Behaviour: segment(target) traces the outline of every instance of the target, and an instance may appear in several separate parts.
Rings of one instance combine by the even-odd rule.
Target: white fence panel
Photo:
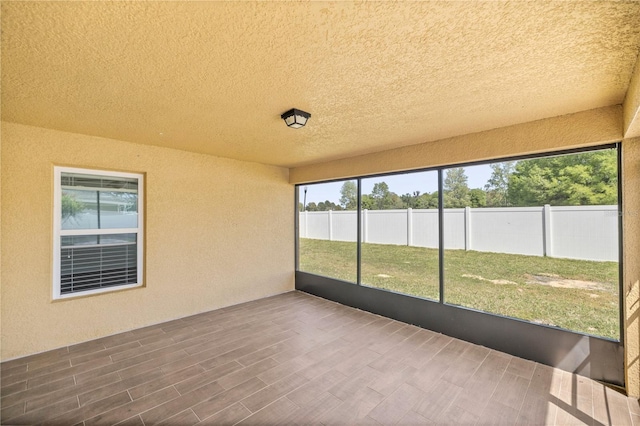
[[[350,241],[354,242],[357,241],[357,213],[354,211],[334,211],[332,214],[332,240],[337,241]]]
[[[307,227],[308,223],[307,222],[308,212],[300,212],[299,215],[298,228],[299,236],[302,238],[307,238]]]
[[[460,249],[502,253],[557,257],[601,261],[618,261],[618,206],[605,206],[489,208],[444,209],[444,237],[446,249]],[[367,243],[406,245],[434,248],[438,248],[438,211],[434,209],[422,210],[372,210],[362,211],[362,239]],[[305,238],[345,241],[357,241],[357,211],[324,211],[320,212],[301,212],[299,224],[300,237]]]
[[[307,233],[306,238],[317,239],[323,239],[330,240],[329,227],[329,212],[306,212],[307,217],[306,228]]]
[[[521,208],[470,208],[470,245],[469,249],[486,252],[507,253],[540,256],[544,256],[544,238],[543,207],[526,207]]]
[[[386,244],[407,245],[407,210],[387,210],[377,211],[367,210],[367,243],[373,243]]]
[[[439,240],[439,230],[438,225],[439,219],[438,214],[438,210],[429,209],[412,210],[413,218],[413,231],[412,235],[413,245],[416,246],[430,248],[438,248]]]
[[[552,243],[550,256],[567,258],[612,261],[618,261],[618,211],[617,206],[582,206],[578,207],[551,207],[551,239]]]
[[[458,209],[444,209],[444,249],[465,249],[465,208],[460,208]]]

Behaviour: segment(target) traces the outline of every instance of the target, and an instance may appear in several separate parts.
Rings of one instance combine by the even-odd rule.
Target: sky
[[[362,180],[363,189],[362,190],[363,194],[370,194],[375,183],[384,182],[388,184],[390,191],[400,195],[417,191],[421,193],[431,193],[437,190],[437,171],[423,172],[384,176],[371,178],[366,178]],[[341,195],[340,190],[344,181],[328,183],[303,185],[299,187],[300,193],[300,202],[303,202],[304,196],[304,188],[307,187],[307,203],[313,202],[317,203],[328,200],[338,204]],[[465,173],[468,178],[468,185],[470,189],[484,187],[491,175],[491,167],[487,164],[465,167]]]

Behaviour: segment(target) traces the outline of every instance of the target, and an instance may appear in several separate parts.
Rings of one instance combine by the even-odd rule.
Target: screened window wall
[[[452,227],[460,230],[464,235],[446,233],[445,246],[444,262],[445,303],[457,305],[546,325],[617,340],[620,336],[619,275],[618,161],[616,149],[602,150],[454,168],[444,169],[444,208]],[[470,179],[486,174],[488,180],[476,198],[469,186]]]
[[[308,185],[298,186],[299,270],[352,283],[437,301],[443,303],[613,340],[620,340],[620,217],[618,147],[613,145],[605,148],[519,159]]]
[[[357,283],[357,206],[358,192],[356,179],[346,181],[323,183],[298,186],[299,234],[299,270],[325,276],[353,283]]]
[[[438,172],[432,171],[361,179],[361,213],[362,217],[361,248],[361,284],[419,297],[439,300],[439,245]]]

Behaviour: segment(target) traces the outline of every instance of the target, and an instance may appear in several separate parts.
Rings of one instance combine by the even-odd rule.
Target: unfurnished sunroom
[[[568,383],[580,376],[602,381],[634,398],[640,397],[640,65],[640,5],[636,2],[34,2],[2,1],[1,261],[2,422],[29,417],[55,399],[51,381],[60,381],[61,389],[95,391],[80,382],[124,359],[103,344],[119,334],[135,353],[155,331],[169,332],[177,323],[197,331],[195,316],[222,330],[245,308],[265,323],[246,322],[232,333],[267,344],[251,333],[280,320],[264,313],[278,308],[309,322],[325,308],[347,321],[366,318],[393,333],[440,333],[465,350],[474,345],[504,356],[566,371]],[[360,369],[342,348],[326,356],[342,367],[328,376],[335,381]],[[580,404],[581,396],[559,409],[586,423],[598,421],[595,398],[589,415]],[[368,418],[384,423],[394,394],[372,384],[380,398]],[[303,128],[289,129],[280,115],[293,107],[311,114]],[[95,369],[73,357],[74,344],[88,353],[107,351]],[[248,422],[265,408],[253,399],[235,412]],[[391,366],[374,357],[384,344],[368,342],[362,350],[380,370]],[[405,412],[429,420],[423,393]],[[283,396],[274,407],[302,409],[306,403]],[[201,422],[217,413],[193,408],[184,416]],[[204,359],[186,366],[192,373],[216,367]],[[134,404],[133,396],[115,394],[109,404]],[[242,384],[229,377],[219,382],[221,389]],[[67,413],[84,413],[81,397]],[[326,335],[317,329],[306,337],[310,341]],[[179,388],[167,401],[183,400]],[[273,355],[271,362],[281,364],[286,356]],[[216,342],[198,342],[215,351]]]

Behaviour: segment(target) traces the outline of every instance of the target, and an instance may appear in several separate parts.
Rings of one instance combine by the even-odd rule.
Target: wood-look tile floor
[[[7,425],[30,424],[65,425],[185,425],[280,424],[328,425],[379,424],[540,424],[640,425],[640,410],[638,402],[591,380],[412,326],[298,292],[289,293],[193,316],[7,362],[1,364],[1,423]]]

